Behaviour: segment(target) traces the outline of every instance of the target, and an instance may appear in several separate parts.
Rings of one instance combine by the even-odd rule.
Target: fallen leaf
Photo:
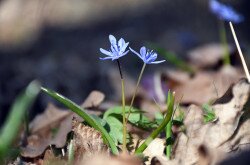
[[[188,52],[188,57],[191,64],[199,68],[205,68],[212,67],[219,63],[219,61],[222,61],[224,54],[225,50],[224,45],[215,43],[211,43],[203,46],[200,46],[197,48]],[[233,49],[230,45],[227,45],[229,49],[229,54],[232,55]]]
[[[86,126],[80,122],[74,119],[73,118],[72,129],[72,130],[74,134],[73,140],[72,141],[74,153],[74,160],[75,162],[79,162],[86,158],[90,157],[97,154],[104,154],[109,155],[109,150],[106,144],[104,144],[101,133],[93,128]]]
[[[164,139],[156,138],[149,144],[149,145],[145,150],[143,153],[145,157],[148,157],[148,159],[145,163],[146,165],[150,165],[152,163],[150,163],[153,158],[158,156],[161,157],[164,155],[165,144],[165,140]]]
[[[228,100],[221,103],[219,100],[226,100],[224,99],[218,99],[212,107],[213,108],[218,119],[216,122],[212,122],[205,124],[203,122],[203,112],[201,108],[197,106],[191,105],[186,115],[184,122],[186,129],[186,133],[180,133],[177,139],[173,150],[174,156],[174,160],[182,164],[195,164],[199,161],[203,160],[203,164],[210,164],[215,162],[217,163],[223,159],[224,155],[228,155],[228,152],[233,152],[235,148],[241,148],[242,145],[250,143],[249,138],[244,138],[246,134],[250,134],[250,129],[249,132],[243,124],[247,125],[250,123],[248,118],[240,125],[240,120],[244,112],[244,107],[250,103],[248,103],[250,91],[250,85],[245,79],[241,80],[231,87],[228,90],[223,97],[231,96],[232,97],[225,99]],[[228,95],[229,92],[232,95]],[[208,161],[208,163],[204,162]],[[198,164],[202,164],[201,162]]]
[[[178,77],[178,74],[175,74],[173,78],[172,76],[174,75],[168,74],[169,78],[170,84],[172,79],[175,81],[175,86],[173,86],[172,90],[176,92],[176,100],[180,100],[182,104],[189,104],[193,103],[194,104],[201,105],[217,99],[223,95],[227,90],[230,86],[233,83],[237,82],[240,78],[244,77],[243,73],[238,69],[234,68],[230,66],[226,66],[217,71],[218,72],[208,71],[203,71],[199,72],[192,77],[186,78],[186,77],[181,79],[181,81],[178,81],[178,79],[174,77]]]
[[[84,165],[104,165],[102,164],[109,165],[142,165],[143,163],[142,164],[141,160],[134,156],[124,154],[117,156],[112,157],[105,155],[97,154],[99,155],[94,155],[91,157],[87,159],[85,159],[79,164]]]
[[[92,91],[85,100],[83,104],[81,105],[83,108],[87,108],[98,107],[103,101],[105,97],[105,96],[102,92],[98,91]]]
[[[23,147],[22,146],[21,156],[23,157],[30,158],[34,158],[43,154],[46,148],[50,145],[54,145],[59,148],[64,146],[66,142],[66,139],[67,135],[71,130],[71,122],[73,115],[72,111],[64,110],[60,109],[51,104],[49,104],[44,113],[40,115],[37,116],[30,124],[30,131],[31,135],[27,138],[27,145]]]

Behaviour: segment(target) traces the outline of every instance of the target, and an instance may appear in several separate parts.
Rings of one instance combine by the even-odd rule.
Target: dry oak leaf
[[[245,80],[247,79],[243,79],[228,89],[224,96],[216,101],[215,105],[212,106],[218,119],[216,122],[204,124],[203,121],[203,111],[197,106],[190,106],[188,113],[186,115],[184,122],[186,129],[186,133],[180,133],[176,141],[174,149],[174,161],[176,161],[180,164],[194,164],[201,160],[205,154],[202,155],[200,148],[202,145],[206,149],[207,153],[217,153],[209,157],[212,159],[205,159],[209,161],[208,165],[215,162],[218,163],[224,157],[220,155],[226,155],[230,152],[232,152],[234,147],[241,147],[241,142],[247,143],[246,140],[250,140],[249,138],[241,138],[242,141],[235,142],[234,136],[239,138],[238,133],[242,132],[242,128],[239,124],[240,119],[244,112],[244,108],[248,103],[250,91],[250,84]],[[248,132],[244,128],[244,133],[250,134],[250,129]],[[247,119],[245,122],[249,122]]]
[[[36,116],[34,120],[31,122],[30,127],[30,131],[31,135],[27,138],[27,146],[23,147],[21,152],[21,156],[30,158],[34,158],[42,154],[49,145],[56,145],[56,147],[60,148],[64,146],[66,141],[67,134],[71,131],[71,122],[73,115],[72,111],[64,110],[60,109],[51,104],[49,104],[46,109],[45,112],[40,115]]]

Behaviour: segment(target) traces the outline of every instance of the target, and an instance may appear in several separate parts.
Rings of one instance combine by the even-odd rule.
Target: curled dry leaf
[[[243,73],[238,69],[234,68],[230,66],[224,66],[226,67],[222,67],[219,71],[215,72],[210,71],[203,71],[199,72],[192,77],[184,76],[182,73],[181,76],[183,78],[178,78],[178,74],[167,74],[168,80],[169,78],[170,83],[173,82],[172,85],[172,90],[176,92],[176,98],[177,100],[181,100],[181,103],[186,104],[195,103],[193,104],[201,105],[210,101],[216,100],[216,99],[220,97],[225,93],[232,83],[233,83],[237,82],[240,78],[244,77]]]
[[[204,124],[203,121],[203,113],[199,106],[190,106],[189,110],[184,121],[186,129],[186,133],[180,133],[176,141],[174,149],[174,160],[181,164],[196,164],[199,160],[199,165],[200,164],[208,164],[216,162],[218,163],[228,152],[231,152],[235,149],[242,148],[245,143],[245,145],[250,143],[248,134],[250,134],[249,128],[248,131],[244,125],[249,125],[249,118],[245,119],[241,125],[239,120],[242,118],[244,111],[244,107],[249,104],[248,102],[250,91],[250,84],[244,79],[232,86],[224,96],[223,95],[224,99],[220,99],[212,106],[218,119],[216,122]],[[229,96],[228,93],[232,93]]]
[[[30,127],[30,131],[31,135],[27,138],[27,146],[23,147],[21,152],[21,156],[29,158],[34,158],[42,154],[49,145],[56,145],[56,147],[60,148],[64,146],[66,142],[66,139],[67,135],[71,130],[71,121],[73,113],[70,111],[60,109],[51,104],[50,103],[43,114],[39,115],[31,122]]]
[[[81,160],[92,156],[98,154],[104,154],[108,155],[109,154],[109,150],[106,144],[104,144],[101,133],[93,128],[89,127],[74,119],[73,118],[72,128],[73,134],[74,132],[74,137],[72,142],[73,146],[74,154],[74,158],[76,162],[80,162]]]

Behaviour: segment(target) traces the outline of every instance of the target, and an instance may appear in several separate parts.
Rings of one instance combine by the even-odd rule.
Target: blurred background
[[[148,42],[155,43],[169,51],[173,52],[180,57],[184,58],[188,51],[207,43],[219,42],[218,19],[209,11],[208,0],[130,0],[19,0],[0,0],[0,118],[1,124],[18,93],[24,89],[31,80],[37,79],[41,82],[43,86],[50,88],[66,96],[76,102],[81,103],[90,92],[95,89],[100,90],[106,94],[107,98],[112,98],[112,93],[113,89],[110,83],[109,77],[111,73],[116,72],[116,64],[109,61],[99,61],[101,55],[99,51],[100,47],[107,49],[109,46],[108,35],[112,34],[118,38],[123,37],[125,40],[130,42],[130,46],[137,50],[143,45]],[[223,0],[219,1],[230,5],[245,17],[245,21],[234,26],[246,56],[250,50],[250,35],[249,31],[250,1],[246,0]],[[139,73],[142,63],[137,57],[130,55],[122,59],[122,65],[128,76],[135,78]],[[42,111],[50,101],[48,97],[41,93],[31,113],[32,115]],[[169,63],[165,63],[159,66],[151,66],[147,68],[146,72],[152,72],[161,67],[168,67]],[[227,27],[229,43],[234,43],[228,26]]]

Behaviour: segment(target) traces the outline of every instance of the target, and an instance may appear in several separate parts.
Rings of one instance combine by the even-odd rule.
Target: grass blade
[[[162,132],[170,121],[171,120],[174,109],[174,97],[172,93],[170,92],[168,92],[168,110],[167,114],[164,119],[162,123],[160,124],[158,128],[156,128],[146,140],[136,149],[135,154],[141,154],[154,139]]]
[[[81,117],[91,126],[102,133],[103,140],[107,142],[111,149],[112,153],[117,155],[119,152],[112,138],[111,137],[102,125],[96,121],[88,114],[78,105],[65,97],[53,91],[42,87],[41,90],[50,96],[63,104],[72,111],[74,112]]]
[[[35,99],[40,90],[40,86],[38,82],[34,81],[29,84],[24,93],[19,96],[14,103],[8,116],[6,121],[3,126],[0,133],[0,161],[3,161],[10,148],[11,145],[15,139],[18,133],[18,131],[24,118],[26,110],[29,108]]]

